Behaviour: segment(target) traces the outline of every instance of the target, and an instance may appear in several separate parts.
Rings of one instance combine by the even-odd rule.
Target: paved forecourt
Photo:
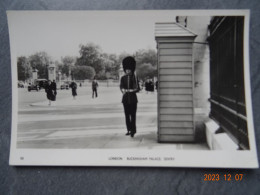
[[[161,144],[157,143],[157,92],[151,93],[142,92],[138,93],[137,126],[137,133],[134,138],[125,135],[126,129],[123,107],[121,101],[122,95],[118,87],[100,87],[98,91],[98,98],[92,98],[91,93],[86,93],[86,88],[83,87],[78,89],[78,95],[75,101],[72,97],[60,98],[57,95],[57,101],[48,107],[48,101],[44,101],[31,104],[28,107],[19,109],[18,124],[18,138],[17,147],[20,148],[105,148],[155,148],[190,149],[207,149],[206,145],[182,144]]]

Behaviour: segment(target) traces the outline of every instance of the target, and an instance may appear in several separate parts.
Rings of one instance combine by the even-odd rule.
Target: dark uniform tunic
[[[123,96],[122,101],[124,107],[125,117],[126,122],[127,130],[134,134],[135,132],[136,134],[136,118],[137,104],[138,102],[136,93],[140,90],[139,83],[137,77],[134,75],[126,75],[121,78],[120,87],[120,89],[125,92]]]

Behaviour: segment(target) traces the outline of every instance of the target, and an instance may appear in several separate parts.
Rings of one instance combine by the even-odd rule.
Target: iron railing
[[[209,26],[210,37],[208,38],[210,49],[210,82],[211,92],[210,96],[211,108],[210,117],[217,121],[223,131],[227,132],[234,141],[239,145],[240,149],[249,149],[246,110],[245,102],[244,79],[244,64],[243,62],[244,58],[243,54],[244,30],[244,17],[240,16],[230,16],[226,17],[215,17],[211,20],[211,24]]]

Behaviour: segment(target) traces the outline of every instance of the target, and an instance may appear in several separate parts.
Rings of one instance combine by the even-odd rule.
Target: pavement
[[[102,148],[106,149],[115,148],[119,149],[124,148],[160,149],[181,150],[209,150],[207,143],[157,143],[157,92],[151,93],[142,92],[138,93],[137,128],[137,133],[133,138],[125,135],[126,131],[124,114],[121,102],[122,95],[118,88],[112,87],[100,87],[98,98],[92,98],[90,93],[83,93],[84,87],[78,91],[78,95],[75,100],[70,96],[63,98],[59,98],[49,106],[47,101],[43,101],[30,104],[28,107],[19,109],[18,122],[18,137],[17,148],[67,148],[71,149],[94,148]]]

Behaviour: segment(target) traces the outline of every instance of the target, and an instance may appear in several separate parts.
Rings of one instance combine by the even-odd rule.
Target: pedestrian
[[[56,89],[55,84],[52,83],[51,80],[48,80],[48,82],[45,88],[46,96],[47,94],[47,99],[49,100],[49,104],[47,105],[51,106],[51,101],[56,101],[56,97],[57,93]]]
[[[149,90],[150,91],[149,78],[150,77],[148,77],[145,82],[145,90],[148,95]]]
[[[96,79],[96,76],[94,76],[94,78],[92,82],[92,98],[94,98],[94,94],[97,99],[98,96],[97,89],[98,87],[98,83]]]
[[[123,95],[122,100],[123,105],[124,109],[127,131],[126,135],[131,135],[133,138],[136,132],[136,117],[137,105],[138,101],[136,93],[140,91],[139,83],[137,77],[134,73],[136,65],[136,62],[134,58],[130,56],[127,57],[122,60],[123,67],[123,71],[124,69],[125,75],[121,77],[120,85],[120,89]]]
[[[73,80],[70,85],[70,86],[72,90],[72,94],[74,101],[76,99],[77,93],[77,86],[76,82],[73,81],[75,80]]]
[[[154,92],[154,85],[152,79],[148,78],[146,81],[145,86],[145,88],[148,95],[148,92]]]
[[[143,87],[143,81],[141,80],[139,81],[140,91],[142,91]]]
[[[51,84],[54,91],[55,99],[56,100],[57,91],[57,87],[56,82],[54,79],[53,82]]]
[[[152,79],[150,78],[149,82],[149,86],[150,92],[154,92],[154,83]]]

